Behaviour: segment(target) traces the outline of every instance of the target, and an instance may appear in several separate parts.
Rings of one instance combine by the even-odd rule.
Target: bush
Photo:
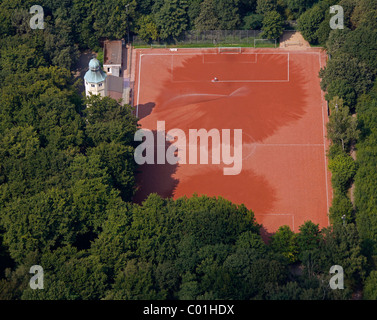
[[[332,182],[333,188],[337,191],[341,193],[346,193],[349,187],[351,181],[355,175],[357,167],[355,162],[352,157],[344,153],[337,156],[330,160],[329,168],[332,173]]]
[[[264,16],[259,14],[250,14],[252,15],[245,16],[244,19],[244,29],[247,30],[256,30],[261,29]]]
[[[370,274],[366,280],[364,290],[364,299],[369,300],[376,300],[377,298],[377,271],[375,270],[373,270]]]
[[[345,195],[341,193],[335,193],[332,203],[332,205],[329,211],[330,222],[334,225],[335,224],[339,224],[343,223],[343,221],[342,217],[344,216],[344,221],[348,223],[353,222],[354,218],[353,217],[353,205],[350,199]]]

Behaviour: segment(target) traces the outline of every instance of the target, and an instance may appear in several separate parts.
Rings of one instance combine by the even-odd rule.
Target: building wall
[[[106,91],[105,82],[95,83],[91,83],[85,82],[86,94],[88,97],[90,92],[95,95],[99,94],[103,97],[106,96]]]
[[[104,65],[104,69],[108,75],[114,75],[112,76],[120,77],[121,75],[121,65]]]

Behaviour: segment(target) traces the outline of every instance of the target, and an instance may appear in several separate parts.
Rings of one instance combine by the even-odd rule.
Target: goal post
[[[242,48],[240,47],[218,47],[218,53],[223,54],[221,53],[229,54],[233,54],[242,53]]]

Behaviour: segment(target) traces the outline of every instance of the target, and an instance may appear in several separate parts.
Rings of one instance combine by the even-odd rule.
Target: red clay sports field
[[[320,83],[318,73],[326,61],[326,54],[319,49],[312,48],[298,51],[291,51],[284,49],[263,49],[243,48],[241,53],[219,53],[217,48],[207,49],[136,49],[134,102],[142,128],[156,130],[157,121],[165,121],[166,131],[175,128],[182,129],[188,135],[189,129],[243,129],[243,155],[242,170],[239,175],[223,175],[223,165],[213,164],[143,165],[137,178],[140,187],[134,200],[140,202],[153,192],[165,197],[177,198],[194,194],[223,197],[237,204],[242,204],[254,211],[257,222],[263,225],[265,233],[273,233],[280,225],[289,225],[295,232],[305,221],[310,220],[322,227],[329,226],[328,210],[331,203],[332,193],[326,157],[327,143],[326,135],[327,109]],[[215,77],[219,78],[217,82],[210,81]]]

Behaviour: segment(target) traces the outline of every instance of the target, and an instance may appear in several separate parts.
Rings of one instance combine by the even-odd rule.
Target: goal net
[[[219,47],[218,49],[218,53],[231,53],[235,54],[238,53],[242,53],[242,48],[240,47]]]

